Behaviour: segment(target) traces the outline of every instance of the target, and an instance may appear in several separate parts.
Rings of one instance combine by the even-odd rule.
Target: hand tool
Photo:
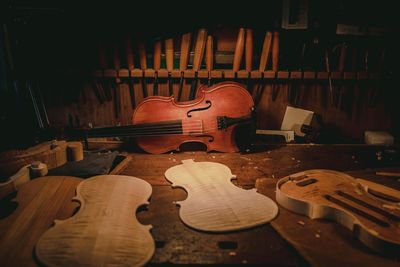
[[[109,101],[112,99],[110,86],[111,88],[110,82],[109,80],[103,77],[102,81],[99,82],[97,87],[103,95],[104,95],[106,100]],[[99,44],[98,48],[98,52],[99,66],[103,72],[104,75],[104,72],[108,67],[106,56],[106,52],[105,49],[104,44]]]
[[[128,82],[130,95],[131,103],[132,108],[134,108],[136,104],[135,92],[134,90],[133,81],[131,75],[131,70],[135,69],[134,68],[134,61],[132,45],[132,41],[130,36],[128,36],[125,41],[125,51],[126,61],[129,72],[129,80]]]
[[[140,63],[140,67],[142,71],[142,84],[143,96],[145,99],[148,95],[147,84],[145,75],[145,71],[147,68],[147,57],[144,43],[143,42],[139,42],[141,43],[138,43],[138,50]]]
[[[206,29],[199,29],[196,40],[194,56],[193,64],[193,68],[195,76],[192,82],[190,91],[189,100],[193,100],[195,97],[197,88],[198,74],[198,70],[200,69],[204,53],[206,43],[207,31]]]
[[[278,71],[279,67],[279,49],[280,37],[279,32],[275,31],[273,34],[272,49],[272,71],[276,72],[275,73],[275,75]],[[275,81],[272,86],[272,100],[275,101],[277,97],[279,92],[276,86]]]
[[[245,32],[244,28],[240,28],[238,34],[235,49],[232,69],[234,73],[235,79],[237,79],[237,72],[238,72],[240,68],[244,50],[245,36]]]
[[[211,84],[211,72],[213,69],[213,55],[214,57],[213,50],[213,38],[210,34],[207,38],[206,51],[206,68],[208,72],[208,85],[210,88]]]
[[[333,89],[331,77],[330,72],[331,72],[329,59],[329,55],[328,48],[325,48],[324,56],[325,60],[325,65],[326,71],[328,74],[328,82],[329,86],[330,100],[331,104],[333,104]]]
[[[166,40],[165,41],[165,49],[166,59],[166,63],[168,74],[168,80],[169,94],[170,96],[173,95],[173,84],[171,74],[174,68],[174,54],[173,39],[171,38]]]
[[[245,69],[248,74],[247,87],[250,93],[251,92],[253,91],[251,80],[251,74],[253,63],[253,30],[251,29],[246,29],[245,39],[246,37],[245,44]]]
[[[182,34],[181,45],[180,58],[180,62],[179,69],[181,73],[179,86],[178,97],[178,101],[180,101],[181,100],[182,92],[184,81],[184,72],[187,68],[189,57],[190,47],[191,37],[191,33],[187,33],[183,35]]]
[[[113,53],[113,61],[115,72],[116,70],[115,86],[114,90],[115,96],[114,103],[115,101],[115,111],[116,119],[119,119],[119,117],[121,110],[121,91],[120,93],[121,87],[120,89],[121,80],[119,76],[119,71],[121,67],[120,55],[119,48],[117,43],[114,44]]]
[[[269,32],[266,32],[263,44],[259,65],[259,70],[261,73],[261,78],[257,87],[257,88],[253,94],[253,98],[255,101],[255,106],[257,107],[262,95],[264,84],[264,72],[268,63],[270,56],[271,52],[272,36],[273,38],[272,32],[267,31]]]
[[[162,45],[161,41],[157,40],[154,45],[153,68],[155,71],[154,83],[153,90],[153,95],[157,96],[159,92],[158,91],[158,71],[160,70],[161,66],[161,55]]]

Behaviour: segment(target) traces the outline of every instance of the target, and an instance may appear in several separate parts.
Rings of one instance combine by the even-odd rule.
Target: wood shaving
[[[251,159],[247,157],[241,156],[240,158],[250,161],[251,161]]]
[[[235,256],[238,254],[236,252],[232,251],[230,253],[229,251],[229,256]]]
[[[305,222],[301,221],[296,222],[300,225],[304,226],[305,224]]]
[[[268,157],[266,158],[261,159],[264,161],[268,161],[273,159]]]

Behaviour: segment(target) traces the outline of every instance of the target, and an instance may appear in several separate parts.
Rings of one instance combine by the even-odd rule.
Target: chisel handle
[[[272,47],[272,70],[275,72],[277,72],[279,68],[279,47],[280,37],[279,32],[274,32],[273,36]]]
[[[180,60],[180,64],[179,69],[182,71],[186,70],[187,68],[189,57],[190,47],[191,37],[191,33],[187,33],[183,35],[182,36],[181,45]]]
[[[146,70],[147,68],[147,63],[146,52],[144,43],[140,42],[138,45],[138,51],[139,55],[140,67],[142,70]]]
[[[208,72],[211,72],[213,68],[213,37],[209,35],[207,38],[206,51],[206,68]]]
[[[172,71],[174,66],[173,67],[174,59],[174,54],[173,39],[171,38],[172,39],[168,39],[165,41],[165,45],[166,61],[166,65],[168,72],[170,72]]]
[[[240,28],[238,33],[235,50],[233,64],[233,71],[236,72],[239,70],[242,59],[244,48],[245,30],[242,28]]]
[[[264,72],[268,63],[271,52],[272,36],[272,32],[266,32],[263,44],[263,46],[260,60],[259,69],[260,72]]]
[[[161,41],[156,41],[154,44],[154,56],[153,67],[156,71],[160,70],[161,66],[161,53],[162,45]]]
[[[253,63],[253,30],[251,29],[246,29],[246,33],[245,50],[245,69],[247,72],[251,72]]]
[[[200,29],[198,32],[195,45],[194,59],[193,62],[193,69],[194,71],[198,71],[200,68],[204,53],[207,36],[207,30],[205,29]]]
[[[129,69],[131,70],[134,69],[134,58],[133,54],[132,41],[130,36],[128,36],[125,41],[125,53],[128,70]]]
[[[120,56],[119,47],[117,43],[114,44],[113,53],[113,60],[114,68],[117,72],[116,82],[118,83],[122,82],[121,81],[118,75],[118,69],[119,71],[121,67],[121,63]]]

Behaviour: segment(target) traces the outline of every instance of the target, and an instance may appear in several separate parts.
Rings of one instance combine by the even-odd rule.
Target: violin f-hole
[[[189,110],[187,113],[187,117],[191,117],[193,116],[189,113],[193,112],[205,110],[209,109],[212,105],[211,101],[210,100],[206,100],[205,103],[208,105],[205,107],[200,108]]]

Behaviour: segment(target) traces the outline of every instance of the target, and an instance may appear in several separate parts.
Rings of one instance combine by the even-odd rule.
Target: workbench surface
[[[281,235],[285,233],[277,223],[284,224],[283,216],[291,216],[289,211],[282,210],[275,222],[248,230],[219,234],[204,233],[188,228],[179,219],[179,207],[173,203],[187,198],[184,189],[173,189],[164,177],[164,172],[184,159],[193,159],[198,162],[203,161],[219,162],[228,166],[237,177],[235,184],[246,189],[255,187],[257,179],[265,179],[270,186],[260,192],[274,199],[274,184],[281,177],[307,169],[330,169],[347,172],[354,176],[379,182],[400,190],[400,182],[396,178],[375,176],[375,171],[379,169],[400,169],[400,159],[397,148],[359,145],[266,145],[254,147],[251,151],[240,153],[222,153],[184,152],[159,155],[152,155],[140,153],[128,153],[132,159],[121,174],[139,177],[149,182],[153,187],[153,193],[147,210],[140,210],[137,215],[140,223],[153,225],[152,234],[156,242],[156,251],[150,264],[169,263],[219,264],[223,263],[236,264],[259,264],[279,266],[299,266],[320,265],[321,261],[313,261],[312,251],[305,256],[298,253],[294,247],[287,241],[292,239]],[[348,246],[362,257],[372,255],[378,263],[381,259],[384,264],[396,264],[395,260],[384,258],[374,253],[352,237],[350,233],[346,234],[347,230],[335,223],[324,221],[312,221],[301,215],[301,220],[311,228],[305,227],[305,235],[314,229],[330,229],[324,234],[329,235],[330,242],[335,243],[335,231],[340,232],[338,243],[345,241]],[[21,238],[29,238],[27,242],[19,242],[24,248],[18,257],[4,256],[0,258],[9,262],[7,266],[26,265],[35,265],[32,250],[37,239],[46,229],[34,229],[25,226],[20,228],[24,233],[20,233]],[[64,219],[72,215],[77,205],[70,202],[77,182],[73,182],[65,187],[68,192],[58,192],[57,196],[61,198],[58,209],[51,214],[46,214],[46,224],[55,219]],[[0,245],[2,250],[6,247],[16,247],[10,253],[18,254],[17,245],[5,243],[4,237],[13,226],[14,214],[18,208],[14,211],[10,211],[8,215],[3,208],[0,220]],[[332,244],[332,251],[328,251],[330,244],[326,242],[320,245],[327,249],[329,264],[335,267],[335,244]],[[16,199],[20,200],[24,197],[19,194],[25,190],[22,187]],[[343,264],[347,260],[341,256],[337,263]],[[349,265],[354,263],[349,259]]]

